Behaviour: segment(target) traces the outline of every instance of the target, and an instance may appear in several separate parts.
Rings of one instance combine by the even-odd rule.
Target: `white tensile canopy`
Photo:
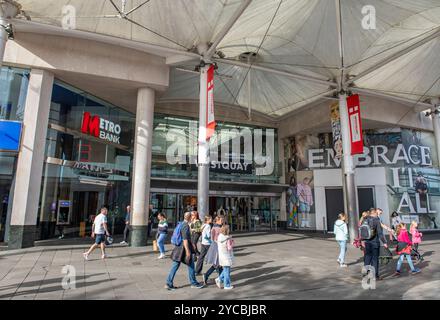
[[[218,63],[216,82],[215,100],[220,102],[237,105],[277,118],[332,94],[343,88],[360,88],[359,92],[396,97],[411,104],[420,104],[418,111],[426,109],[423,102],[440,96],[440,0],[148,0],[18,0],[24,12],[15,19],[31,19],[29,23],[62,27],[70,5],[76,10],[76,30],[127,40],[126,44],[131,42],[145,45],[145,50],[160,53],[173,66],[170,87],[162,99],[198,99],[199,75],[181,70],[193,70],[202,55]],[[375,14],[375,28],[370,30],[373,22],[367,14]]]

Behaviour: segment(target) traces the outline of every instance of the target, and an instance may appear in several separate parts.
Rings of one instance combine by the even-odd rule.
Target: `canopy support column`
[[[209,167],[210,163],[209,154],[209,142],[207,139],[207,77],[210,64],[205,64],[200,67],[200,81],[199,116],[198,152],[198,188],[197,193],[198,197],[197,202],[197,207],[200,219],[203,221],[205,215],[209,214]]]
[[[351,153],[350,132],[347,105],[347,97],[345,92],[341,91],[339,94],[339,107],[341,128],[341,132],[343,148],[342,174],[343,180],[344,205],[346,214],[348,215],[348,221],[350,241],[351,243],[357,236],[357,231],[359,218],[358,213],[357,190],[355,181],[354,162]]]

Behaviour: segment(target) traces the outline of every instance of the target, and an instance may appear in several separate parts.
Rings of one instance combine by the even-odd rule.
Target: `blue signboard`
[[[13,152],[18,152],[20,147],[20,141],[22,129],[22,123],[15,121],[8,121],[0,120],[0,151]]]

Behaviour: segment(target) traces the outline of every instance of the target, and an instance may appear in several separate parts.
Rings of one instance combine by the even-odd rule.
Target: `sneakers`
[[[165,257],[165,255],[164,254],[160,254],[158,258],[159,259],[164,259]]]
[[[83,256],[85,260],[88,260],[88,255],[85,251],[85,253],[83,253]]]
[[[344,268],[348,267],[345,263],[341,263],[340,266],[342,268]]]
[[[221,289],[221,282],[219,278],[217,278],[216,277],[215,282],[217,286],[217,287]]]
[[[170,285],[166,284],[165,286],[165,290],[166,289],[169,291],[173,291],[177,289],[178,288],[173,285]]]
[[[128,245],[129,244],[125,241],[121,241],[120,244],[124,245]]]
[[[224,287],[224,290],[231,290],[235,287],[231,285],[231,286],[228,287]]]
[[[422,271],[418,268],[416,268],[410,273],[413,275],[420,273]]]
[[[191,285],[191,288],[198,289],[200,289],[204,287],[204,285],[200,283],[193,285]]]

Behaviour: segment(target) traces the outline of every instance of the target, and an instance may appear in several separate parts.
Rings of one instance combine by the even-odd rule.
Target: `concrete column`
[[[440,127],[438,111],[436,113],[436,110],[438,110],[440,106],[440,100],[432,109],[432,114],[431,114],[433,125],[435,140],[436,149],[437,155],[438,166],[440,167]]]
[[[149,211],[149,202],[151,167],[153,130],[155,95],[154,89],[149,88],[142,88],[138,90],[137,103],[135,137],[133,167],[132,182],[132,210],[131,225],[132,229],[130,245],[134,247],[147,246],[147,240],[148,219]]]
[[[351,146],[350,137],[349,120],[347,106],[346,93],[339,93],[339,107],[341,127],[341,132],[343,148],[342,174],[343,178],[344,203],[345,211],[348,215],[348,219],[350,242],[352,242],[357,236],[357,230],[359,217],[358,216],[358,211],[357,190],[355,181],[355,177],[353,157],[351,155]]]
[[[4,55],[7,39],[8,41],[8,35],[4,27],[1,26],[6,24],[5,20],[2,20],[4,19],[0,17],[0,67],[1,66],[3,62]]]
[[[15,182],[14,195],[8,246],[11,249],[23,248],[33,246],[34,242],[36,225],[40,195],[45,147],[53,83],[54,78],[52,74],[46,71],[34,69],[31,72],[24,113],[22,141],[18,157]]]
[[[209,64],[200,68],[200,86],[199,119],[198,149],[198,178],[197,207],[200,219],[203,221],[205,215],[208,214],[209,206],[209,166],[210,162],[209,153],[209,142],[206,138],[207,114],[207,76],[210,66]]]

